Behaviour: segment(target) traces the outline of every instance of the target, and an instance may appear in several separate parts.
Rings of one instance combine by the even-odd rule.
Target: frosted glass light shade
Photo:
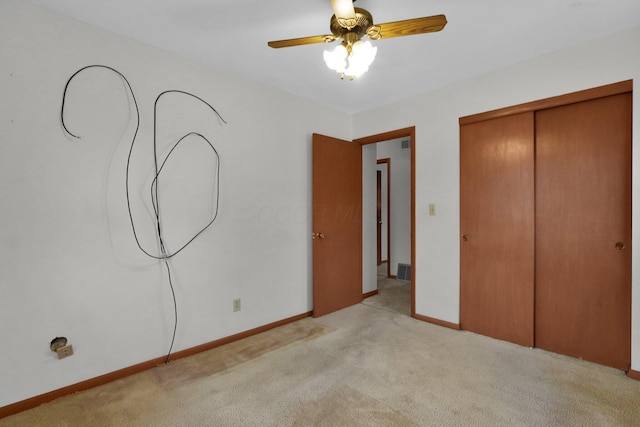
[[[350,55],[344,45],[340,44],[332,51],[325,50],[323,56],[326,64],[330,69],[339,73],[343,76],[345,75],[351,78],[360,76],[368,71],[369,67],[374,60],[377,52],[377,47],[372,46],[370,41],[364,41],[359,40],[352,45]]]
[[[374,60],[377,52],[377,47],[372,46],[371,41],[360,41],[355,42],[352,48],[352,52],[348,59],[349,61],[349,66],[345,73],[350,76],[357,77],[365,73]]]
[[[333,51],[325,50],[323,54],[324,60],[329,69],[333,70],[339,73],[343,73],[346,69],[347,65],[347,59],[348,53],[346,47],[340,43]]]

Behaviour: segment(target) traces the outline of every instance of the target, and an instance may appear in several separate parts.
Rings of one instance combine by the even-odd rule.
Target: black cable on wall
[[[218,216],[220,163],[219,154],[211,142],[201,134],[196,132],[189,132],[175,142],[162,162],[159,162],[157,148],[157,110],[159,100],[164,96],[171,93],[181,94],[196,99],[213,111],[220,121],[225,124],[227,123],[213,106],[198,96],[179,90],[168,90],[161,93],[157,96],[154,105],[153,122],[154,126],[153,133],[153,146],[154,178],[150,187],[151,197],[154,212],[155,226],[155,232],[159,248],[159,254],[155,254],[144,248],[139,239],[131,208],[130,183],[131,158],[140,126],[140,112],[136,98],[130,83],[124,75],[114,68],[104,65],[88,65],[75,72],[67,81],[64,88],[60,113],[60,119],[64,132],[75,139],[82,139],[79,135],[72,133],[65,124],[65,108],[67,91],[72,80],[83,71],[92,68],[102,68],[112,71],[122,78],[128,89],[134,104],[136,115],[136,125],[127,156],[125,178],[125,189],[127,208],[133,236],[138,248],[148,257],[162,261],[166,267],[169,285],[171,291],[174,309],[174,326],[169,350],[165,358],[165,363],[168,363],[173,347],[176,335],[178,320],[178,308],[169,260],[188,246],[208,228],[212,225]],[[210,221],[182,246],[173,252],[168,252],[165,243],[159,202],[160,194],[158,182],[160,173],[175,150],[190,136],[194,136],[205,141],[212,150],[217,160],[217,165],[215,177],[216,187],[215,210]]]

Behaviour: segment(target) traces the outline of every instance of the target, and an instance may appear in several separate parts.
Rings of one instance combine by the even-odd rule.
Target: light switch
[[[429,215],[434,216],[436,215],[436,205],[432,203],[433,204],[429,204]]]

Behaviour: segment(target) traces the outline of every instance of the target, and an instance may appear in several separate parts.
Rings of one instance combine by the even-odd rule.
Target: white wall
[[[377,143],[377,159],[390,158],[390,179],[391,187],[389,192],[390,214],[390,237],[390,253],[388,259],[391,275],[396,275],[398,263],[411,265],[411,184],[410,180],[411,174],[411,154],[410,149],[401,149],[401,141],[408,139],[404,137],[398,139]]]
[[[416,159],[416,313],[454,323],[459,322],[459,117],[559,95],[630,79],[640,82],[640,27],[544,56],[377,109],[354,115],[354,138],[416,125],[416,139],[413,144]],[[632,274],[632,369],[640,371],[640,251],[634,251]],[[634,149],[640,142],[640,132],[633,133],[633,188],[640,186],[640,150]],[[640,198],[634,190],[633,205],[633,230],[640,228]],[[634,93],[633,124],[640,124],[640,96]],[[428,216],[428,203],[437,203],[437,216]],[[633,245],[640,247],[640,235],[634,232]]]
[[[388,261],[388,185],[388,163],[381,163],[377,165],[377,171],[381,171],[381,223],[382,223],[380,240],[381,252],[381,260]]]
[[[72,84],[67,101],[67,124],[83,138],[78,141],[63,134],[59,118],[64,83],[74,72],[87,65],[102,64],[116,68],[130,80],[140,107],[141,125],[132,159],[132,203],[144,245],[157,251],[147,188],[152,176],[152,122],[154,98],[165,89],[180,89],[200,96],[217,108],[228,124],[223,126],[206,107],[180,96],[165,97],[159,108],[159,153],[164,154],[174,139],[191,130],[200,132],[212,141],[220,155],[220,190],[219,215],[214,225],[171,261],[179,318],[174,352],[311,310],[311,132],[317,132],[351,140],[351,119],[343,113],[215,71],[173,55],[13,0],[0,2],[0,219],[0,335],[11,350],[0,352],[0,407],[34,396],[164,355],[168,351],[173,327],[173,303],[163,264],[146,256],[136,247],[127,215],[124,178],[127,153],[134,130],[132,104],[122,80],[105,70],[82,73]],[[214,208],[207,193],[191,195],[189,190],[213,191],[210,171],[193,150],[173,163],[163,182],[173,186],[164,200],[170,246],[199,227]],[[76,354],[60,361],[48,346],[55,336],[67,336]],[[242,311],[232,312],[232,299],[242,298]]]
[[[363,293],[367,293],[377,290],[377,264],[376,243],[377,239],[376,224],[377,220],[376,207],[376,148],[375,144],[363,146],[362,150],[363,190],[362,204],[363,226],[363,244],[362,248],[363,252],[362,262],[363,266],[363,283],[362,287]]]

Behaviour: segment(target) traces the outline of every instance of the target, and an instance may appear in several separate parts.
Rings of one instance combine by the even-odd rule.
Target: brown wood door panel
[[[626,370],[630,364],[631,311],[631,95],[627,93],[540,111],[536,113],[536,256],[535,345],[541,348]],[[615,242],[623,242],[625,249],[617,251]]]
[[[317,236],[313,241],[313,315],[317,317],[360,302],[362,298],[362,154],[361,145],[317,134],[313,134],[313,189],[313,233]]]
[[[533,346],[534,266],[534,171],[533,112],[520,114],[461,126],[460,190],[461,194],[461,315],[461,327],[466,330],[527,346]]]

